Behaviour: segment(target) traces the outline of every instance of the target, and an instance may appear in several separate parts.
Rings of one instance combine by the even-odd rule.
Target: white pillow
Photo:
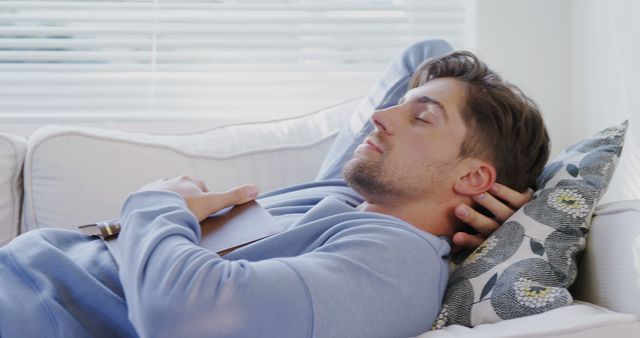
[[[276,121],[225,126],[198,133],[174,135],[158,135],[78,127],[47,126],[36,131],[30,136],[24,171],[25,189],[22,230],[26,231],[42,227],[57,227],[74,229],[79,225],[118,217],[121,205],[127,194],[152,181],[164,177],[172,177],[184,174],[202,178],[211,191],[222,191],[243,183],[255,183],[264,191],[283,186],[312,180],[316,174],[324,156],[338,131],[344,126],[358,103],[354,100],[301,117]]]
[[[0,133],[0,245],[5,244],[17,235],[20,221],[20,204],[22,196],[22,178],[21,174],[26,150],[26,140],[19,136]]]
[[[617,311],[636,314],[640,317],[640,223],[640,199],[631,201],[619,201],[598,206],[595,211],[593,220],[587,240],[587,249],[580,262],[578,278],[573,292],[576,298],[603,306]]]
[[[587,335],[590,330],[601,327],[609,327],[613,328],[625,324],[633,324],[638,325],[636,316],[629,314],[618,313],[589,303],[575,302],[574,304],[534,315],[506,320],[494,323],[478,325],[472,328],[459,325],[451,325],[439,330],[428,331],[417,338],[449,338],[453,337],[476,338],[527,337],[546,337],[571,333],[577,333],[581,337]],[[611,337],[619,337],[612,333]]]

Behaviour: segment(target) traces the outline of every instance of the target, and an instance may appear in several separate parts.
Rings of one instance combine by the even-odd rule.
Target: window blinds
[[[444,38],[457,47],[465,47],[465,0],[308,0],[105,0],[89,1],[81,0],[0,1],[0,119],[51,121],[70,120],[113,120],[117,121],[240,118],[264,119],[302,114],[349,99],[362,96],[392,58],[405,46],[414,41],[434,37]]]

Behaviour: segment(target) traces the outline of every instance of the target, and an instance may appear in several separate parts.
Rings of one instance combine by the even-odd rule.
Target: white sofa
[[[363,122],[363,117],[351,116],[357,104],[355,100],[297,118],[277,121],[227,126],[188,134],[150,134],[71,126],[48,126],[35,131],[28,139],[0,133],[0,215],[3,221],[0,225],[0,246],[22,232],[43,227],[57,227],[73,229],[80,225],[118,216],[121,204],[128,193],[155,179],[186,174],[202,178],[211,190],[223,190],[243,183],[257,183],[262,191],[314,179],[325,155],[338,132],[345,126],[357,129]],[[640,332],[640,254],[640,201],[618,201],[598,206],[588,240],[587,250],[581,262],[578,280],[573,291],[577,304],[534,316],[481,325],[471,329],[456,325],[422,334],[422,338],[445,337],[600,337],[606,335],[618,337],[637,337]]]

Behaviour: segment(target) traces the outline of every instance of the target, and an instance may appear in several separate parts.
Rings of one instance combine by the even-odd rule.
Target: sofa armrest
[[[580,262],[576,283],[572,292],[576,299],[583,300],[609,308],[616,311],[634,314],[640,316],[640,264],[640,200],[626,200],[599,205],[594,212],[594,217],[587,240],[586,250]]]
[[[23,137],[2,133],[0,133],[0,221],[0,246],[8,242],[17,235],[19,227],[22,192],[22,170],[26,149],[26,141]]]

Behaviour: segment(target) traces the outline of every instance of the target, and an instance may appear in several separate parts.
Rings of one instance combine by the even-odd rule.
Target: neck
[[[426,199],[420,199],[391,205],[386,203],[364,202],[357,208],[362,211],[372,212],[385,214],[396,217],[436,236],[445,236],[451,238],[461,223],[454,215],[454,208],[461,202],[454,199],[445,199],[438,201]]]

